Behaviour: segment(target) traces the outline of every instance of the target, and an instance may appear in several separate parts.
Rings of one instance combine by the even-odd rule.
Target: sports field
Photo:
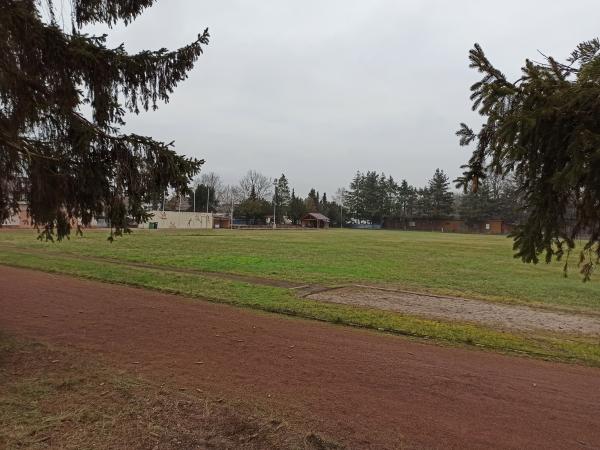
[[[220,230],[172,231],[137,230],[110,243],[106,231],[89,231],[62,242],[39,242],[32,231],[4,231],[0,233],[0,263],[63,273],[106,281],[145,287],[273,312],[383,330],[395,333],[546,357],[600,364],[600,351],[596,337],[566,336],[548,332],[517,332],[501,326],[482,325],[469,320],[442,320],[421,315],[384,311],[376,308],[327,303],[303,298],[292,288],[306,286],[329,287],[352,284],[362,284],[480,300],[499,305],[530,305],[542,310],[583,315],[597,321],[600,311],[600,279],[583,284],[577,271],[575,256],[568,278],[563,277],[561,263],[529,265],[512,258],[511,241],[505,237],[494,236],[390,231],[332,230],[315,231],[242,231]]]
[[[569,278],[562,277],[562,263],[530,265],[514,259],[510,240],[503,236],[495,236],[389,231],[344,230],[312,231],[250,231],[206,230],[190,232],[138,230],[109,244],[106,231],[88,231],[83,236],[57,243],[38,242],[32,232],[0,232],[1,251],[6,252],[8,244],[20,249],[42,250],[48,255],[81,255],[120,259],[164,266],[199,269],[205,271],[240,274],[305,283],[332,284],[350,282],[363,282],[393,285],[414,290],[481,299],[539,304],[600,311],[600,281],[597,276],[591,283],[582,283],[577,270],[577,255],[573,255]]]
[[[560,264],[530,266],[513,259],[510,240],[493,236],[379,231],[245,231],[211,230],[191,232],[140,230],[109,243],[106,231],[92,231],[59,243],[39,242],[32,231],[1,231],[0,240],[0,357],[11,369],[0,373],[0,401],[6,412],[0,415],[0,447],[18,448],[42,445],[79,448],[135,440],[141,447],[290,448],[366,448],[365,441],[378,448],[449,448],[509,446],[523,449],[533,441],[546,448],[569,448],[575,442],[595,448],[599,445],[600,282],[582,283],[575,268],[565,280]]]

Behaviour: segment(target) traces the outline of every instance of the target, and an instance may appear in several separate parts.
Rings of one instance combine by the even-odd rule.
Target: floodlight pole
[[[195,214],[196,211],[196,188],[194,188],[193,195],[193,208]]]
[[[277,178],[275,178],[273,182],[274,186],[274,190],[273,209],[273,229],[276,229],[276,211],[277,191]]]
[[[206,213],[210,212],[209,211],[209,200],[210,188],[207,184],[207,198]]]

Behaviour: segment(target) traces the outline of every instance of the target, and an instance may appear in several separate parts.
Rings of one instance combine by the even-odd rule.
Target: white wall
[[[212,213],[185,212],[169,211],[150,211],[151,217],[148,222],[158,222],[158,229],[200,229],[213,228],[213,217]],[[140,224],[140,227],[147,228],[149,227],[148,223]]]

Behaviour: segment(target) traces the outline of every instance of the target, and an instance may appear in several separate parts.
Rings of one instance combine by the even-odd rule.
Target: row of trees
[[[283,174],[271,183],[272,189],[260,189],[250,183],[250,191],[243,189],[248,183],[249,178],[258,181],[260,186],[266,186],[261,177],[256,177],[255,172],[251,171],[240,181],[240,188],[237,192],[239,205],[235,210],[236,215],[249,220],[264,221],[265,217],[270,216],[275,212],[275,220],[277,224],[285,223],[300,224],[301,218],[308,212],[319,212],[330,218],[331,224],[335,226],[340,224],[343,213],[339,201],[329,201],[325,192],[321,195],[313,187],[306,197],[296,194],[295,189],[290,187],[287,177]],[[233,191],[235,197],[236,193],[234,188],[229,187],[225,190]],[[234,208],[236,203],[234,198]]]
[[[393,177],[371,171],[365,173],[357,172],[347,189],[341,187],[330,201],[326,193],[321,194],[313,188],[304,196],[298,195],[284,174],[274,180],[252,169],[235,185],[225,185],[218,174],[212,173],[204,174],[193,184],[190,195],[184,197],[174,196],[165,201],[165,209],[170,210],[221,212],[255,223],[264,222],[274,214],[277,224],[286,223],[299,224],[302,216],[309,212],[319,212],[330,218],[334,226],[350,220],[378,224],[386,218],[412,219],[417,218],[436,219],[459,218],[470,224],[486,219],[499,218],[512,222],[519,222],[523,214],[518,188],[513,179],[490,175],[479,181],[478,190],[459,193],[452,191],[450,180],[443,170],[437,169],[424,187],[419,188],[411,185],[404,179],[398,183]]]
[[[514,181],[491,175],[481,181],[477,192],[469,192],[462,194],[454,193],[451,189],[450,180],[443,170],[437,169],[425,187],[419,188],[409,185],[405,179],[397,183],[393,177],[371,171],[365,173],[357,172],[350,185],[350,189],[344,197],[344,204],[354,219],[371,223],[380,223],[387,217],[408,219],[413,218],[441,219],[450,218],[461,218],[469,223],[492,218],[501,218],[508,221],[517,222],[522,214],[522,207],[519,200],[518,190]]]
[[[175,194],[163,200],[164,205],[154,204],[153,208],[163,208],[167,210],[186,211],[205,211],[232,214],[237,218],[244,219],[251,223],[263,223],[275,213],[275,219],[277,224],[286,223],[299,224],[305,214],[311,212],[319,212],[329,217],[333,226],[339,225],[344,214],[341,204],[343,196],[342,189],[334,200],[329,200],[326,193],[321,194],[313,188],[308,193],[306,197],[296,194],[295,189],[291,188],[285,173],[275,179],[270,179],[259,172],[250,169],[241,179],[237,185],[225,185],[219,175],[212,172],[204,174],[195,181],[190,189],[191,193],[184,196]]]

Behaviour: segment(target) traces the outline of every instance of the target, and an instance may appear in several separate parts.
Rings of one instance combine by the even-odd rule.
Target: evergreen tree
[[[194,201],[195,203],[195,212],[207,212],[207,199],[208,201],[208,212],[216,212],[219,205],[219,201],[217,197],[217,193],[215,189],[210,186],[203,184],[198,184],[189,197],[189,205],[190,203],[189,211],[194,211]],[[195,201],[194,198],[194,193],[195,195]]]
[[[362,188],[364,177],[361,173],[357,171],[353,179],[350,184],[349,189],[346,194],[346,205],[349,210],[355,219],[363,219],[365,215],[365,211],[364,200],[362,193]]]
[[[305,202],[301,199],[296,196],[294,190],[292,191],[289,208],[289,217],[293,224],[299,225],[302,217],[306,212]]]
[[[381,174],[380,178],[379,195],[381,207],[381,211],[380,214],[382,218],[393,216],[397,214],[397,197],[399,188],[392,176],[386,178],[384,174]]]
[[[152,0],[71,1],[73,21],[69,32],[58,25],[53,3],[34,0],[2,0],[0,4],[0,174],[0,223],[19,210],[17,200],[24,196],[32,222],[42,230],[41,237],[62,239],[71,232],[71,219],[79,218],[85,226],[96,216],[106,216],[117,235],[127,230],[128,218],[138,221],[147,218],[143,204],[159,202],[167,187],[184,194],[192,177],[198,171],[203,161],[181,157],[167,144],[139,135],[118,133],[127,111],[137,113],[157,106],[159,101],[166,101],[178,83],[186,78],[208,41],[209,35],[207,29],[192,43],[175,51],[159,50],[128,54],[123,45],[113,48],[106,47],[106,37],[83,34],[83,26],[98,23],[113,25],[120,20],[127,25],[152,4]],[[40,14],[44,5],[49,13],[47,20]]]
[[[313,187],[311,189],[305,201],[306,212],[318,212],[319,210],[319,199],[318,194]]]
[[[418,188],[416,192],[417,196],[416,201],[416,216],[424,218],[432,218],[432,209],[433,211],[431,193],[428,187],[423,188]]]
[[[472,86],[473,109],[485,117],[486,121],[477,133],[463,123],[458,133],[461,145],[475,144],[475,148],[463,175],[456,182],[465,189],[477,190],[479,182],[490,172],[502,175],[514,174],[523,198],[525,218],[513,235],[516,256],[527,262],[537,263],[543,253],[548,263],[554,258],[559,259],[574,248],[577,236],[585,233],[587,241],[580,254],[580,265],[584,280],[589,280],[595,265],[600,262],[600,68],[600,40],[594,39],[580,44],[564,64],[549,56],[539,63],[527,60],[518,81],[512,82],[489,61],[478,44],[469,52],[470,66],[482,73],[483,78]]]
[[[364,208],[364,219],[372,223],[380,223],[382,216],[382,192],[379,175],[374,171],[367,171],[362,182],[362,192]]]
[[[255,194],[242,201],[236,209],[237,214],[248,221],[250,225],[264,223],[266,216],[272,212],[272,205],[267,201],[257,197],[256,192]]]
[[[413,217],[415,212],[417,200],[417,190],[413,187],[408,184],[406,180],[402,180],[402,181],[396,192],[396,211],[399,216],[404,218],[408,218]]]
[[[335,227],[339,227],[341,219],[341,206],[337,202],[333,201],[327,203],[326,206],[323,206],[322,213],[330,219],[330,226]]]
[[[283,173],[277,182],[276,195],[276,207],[277,223],[283,223],[283,218],[289,214],[289,209],[291,198],[289,186],[288,181]]]
[[[373,223],[381,223],[384,217],[390,216],[394,213],[395,203],[395,199],[398,187],[396,183],[392,177],[386,177],[385,174],[378,174],[374,171],[367,171],[366,174],[357,172],[351,184],[347,196],[346,202],[351,213],[356,219],[363,220]]]
[[[497,207],[497,199],[493,198],[489,183],[482,181],[477,192],[468,192],[460,197],[458,205],[458,213],[460,218],[464,220],[466,224],[470,226],[475,224],[480,221],[493,218],[499,218]]]
[[[517,225],[521,224],[526,220],[527,212],[522,191],[512,176],[501,177],[497,175],[492,175],[487,178],[491,183],[493,195],[497,197],[496,203],[497,205],[498,216],[509,223]]]
[[[452,215],[454,210],[454,198],[453,194],[450,190],[450,184],[448,176],[443,171],[438,168],[429,182],[427,188],[424,192],[427,198],[426,205],[427,208],[426,215],[435,219],[446,218]]]

